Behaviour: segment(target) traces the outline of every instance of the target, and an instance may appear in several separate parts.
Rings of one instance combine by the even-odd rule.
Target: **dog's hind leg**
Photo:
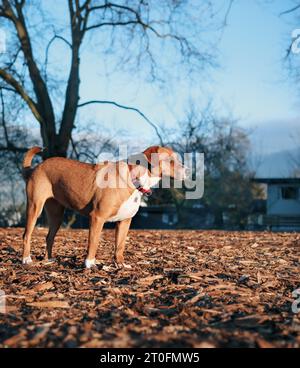
[[[88,248],[88,252],[87,257],[85,261],[85,264],[86,268],[90,268],[96,265],[95,260],[97,249],[99,243],[101,231],[102,231],[105,220],[96,213],[92,213],[90,216],[90,226],[89,233]]]
[[[45,260],[52,260],[52,249],[56,234],[60,227],[63,221],[64,209],[65,208],[54,199],[53,200],[52,198],[47,200],[44,207],[45,209],[46,214],[49,227],[49,230],[46,239],[46,251]]]
[[[124,253],[126,240],[131,222],[131,218],[123,220],[117,223],[116,230],[115,249],[114,260],[117,267],[120,268],[124,267],[125,268],[131,268],[130,266],[125,264],[124,261]]]
[[[37,219],[41,213],[46,200],[51,196],[51,187],[44,182],[34,182],[33,180],[29,179],[26,186],[27,200],[27,205],[26,216],[27,214],[25,230],[23,237],[23,258],[22,263],[26,265],[32,263],[30,255],[30,244],[32,233],[34,229]]]
[[[22,263],[26,265],[32,263],[32,261],[30,255],[30,246],[31,236],[35,226],[37,219],[40,215],[44,204],[43,200],[36,201],[36,202],[29,199],[28,198],[27,209],[27,215],[25,231],[23,237],[23,256]]]

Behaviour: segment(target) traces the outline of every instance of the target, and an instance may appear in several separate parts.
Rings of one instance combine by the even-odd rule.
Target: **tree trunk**
[[[41,130],[40,128],[43,145],[44,150],[43,155],[43,159],[46,159],[52,157],[67,157],[67,149],[63,149],[65,148],[60,145],[60,138],[55,129],[55,123],[52,124],[47,126],[46,124],[41,124]],[[68,145],[65,146],[68,147]]]

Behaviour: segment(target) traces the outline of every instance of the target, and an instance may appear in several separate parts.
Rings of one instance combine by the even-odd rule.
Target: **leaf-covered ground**
[[[46,229],[35,229],[32,242],[32,255],[35,261],[31,268],[25,269],[20,263],[22,229],[0,229],[0,289],[6,293],[6,313],[0,313],[0,347],[300,347],[300,313],[293,313],[291,307],[294,299],[291,292],[300,287],[300,235],[289,233],[267,233],[204,231],[130,231],[126,253],[126,262],[132,265],[132,269],[117,270],[111,266],[114,234],[111,230],[104,231],[102,242],[98,250],[98,264],[95,270],[87,271],[82,268],[84,259],[88,232],[84,230],[60,230],[53,249],[58,263],[46,264],[42,261],[44,249]],[[0,295],[0,311],[4,312],[4,297]]]

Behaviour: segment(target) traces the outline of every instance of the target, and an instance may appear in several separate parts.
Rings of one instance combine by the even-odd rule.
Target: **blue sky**
[[[221,51],[224,56],[224,68],[216,72],[218,83],[213,89],[216,96],[231,108],[232,112],[241,119],[241,124],[255,129],[253,135],[255,140],[265,152],[271,152],[289,148],[293,142],[289,137],[299,124],[300,113],[296,85],[286,78],[286,73],[283,67],[283,58],[287,47],[291,39],[291,32],[296,26],[291,17],[279,17],[280,13],[294,5],[289,1],[274,1],[271,6],[263,5],[260,1],[241,1],[236,3],[232,10],[229,26],[226,31],[221,46]]]
[[[275,1],[270,4],[266,1],[237,0],[232,8],[227,27],[218,45],[220,68],[212,71],[209,76],[199,75],[192,84],[184,80],[176,81],[162,89],[141,79],[118,72],[107,77],[105,73],[106,65],[97,58],[91,56],[90,50],[84,49],[90,56],[82,64],[82,101],[89,99],[111,99],[121,103],[138,107],[152,120],[167,127],[172,127],[182,118],[190,100],[203,107],[208,99],[212,99],[219,113],[225,115],[229,114],[239,119],[241,125],[248,128],[253,132],[251,136],[256,150],[264,153],[268,153],[290,148],[294,143],[290,136],[299,124],[300,112],[296,87],[291,80],[287,80],[282,61],[295,24],[291,21],[291,17],[279,17],[280,12],[292,6],[294,1]],[[101,125],[112,131],[121,130],[132,133],[139,139],[156,141],[152,131],[138,115],[108,106],[91,106],[85,110],[80,114],[88,115],[92,121],[101,121]]]
[[[235,0],[228,19],[228,25],[218,43],[218,59],[220,67],[195,76],[192,82],[184,77],[175,78],[162,87],[145,80],[133,72],[127,73],[117,69],[113,74],[108,75],[113,57],[101,57],[102,36],[95,32],[91,42],[85,42],[82,49],[81,62],[81,102],[92,99],[113,100],[122,104],[137,107],[156,123],[170,130],[183,119],[191,101],[200,108],[206,105],[208,100],[212,100],[217,113],[222,116],[230,115],[239,120],[239,124],[250,130],[254,151],[259,154],[266,154],[292,148],[296,145],[290,135],[298,129],[300,117],[300,95],[294,82],[287,78],[283,65],[283,58],[294,28],[298,28],[292,16],[280,17],[279,13],[295,5],[294,0]],[[140,145],[158,142],[152,130],[138,114],[132,112],[121,110],[111,106],[94,105],[80,109],[77,126],[89,123],[95,126],[98,132],[121,136],[125,139],[134,138]],[[61,70],[64,74],[68,65],[68,49],[60,42],[56,42],[50,53],[50,60],[56,71]],[[65,3],[57,0],[50,3],[44,1],[45,13],[64,25],[66,12]],[[51,33],[51,29],[46,30]]]

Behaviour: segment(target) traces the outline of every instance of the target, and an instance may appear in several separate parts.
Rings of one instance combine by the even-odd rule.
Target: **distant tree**
[[[283,17],[288,17],[293,19],[295,27],[291,35],[291,39],[286,50],[286,54],[284,59],[286,68],[290,76],[295,83],[299,93],[300,89],[299,87],[300,83],[300,31],[299,23],[300,15],[300,1],[292,1],[295,3],[279,15]],[[298,177],[300,176],[300,130],[292,133],[292,139],[298,148],[294,152],[290,154],[291,170],[291,174]]]
[[[185,200],[185,189],[158,190],[151,199],[149,203],[175,203],[179,217],[179,225],[188,226],[184,218],[188,208],[198,203],[204,205],[215,217],[215,226],[223,227],[223,218],[225,214],[232,225],[244,227],[254,199],[258,196],[259,188],[250,182],[255,173],[249,169],[248,160],[251,147],[247,132],[241,128],[231,119],[217,119],[213,113],[210,106],[199,114],[193,105],[188,112],[185,121],[181,122],[177,133],[169,144],[178,152],[183,155],[184,152],[199,152],[204,153],[205,175],[205,186],[203,199],[197,200]]]

